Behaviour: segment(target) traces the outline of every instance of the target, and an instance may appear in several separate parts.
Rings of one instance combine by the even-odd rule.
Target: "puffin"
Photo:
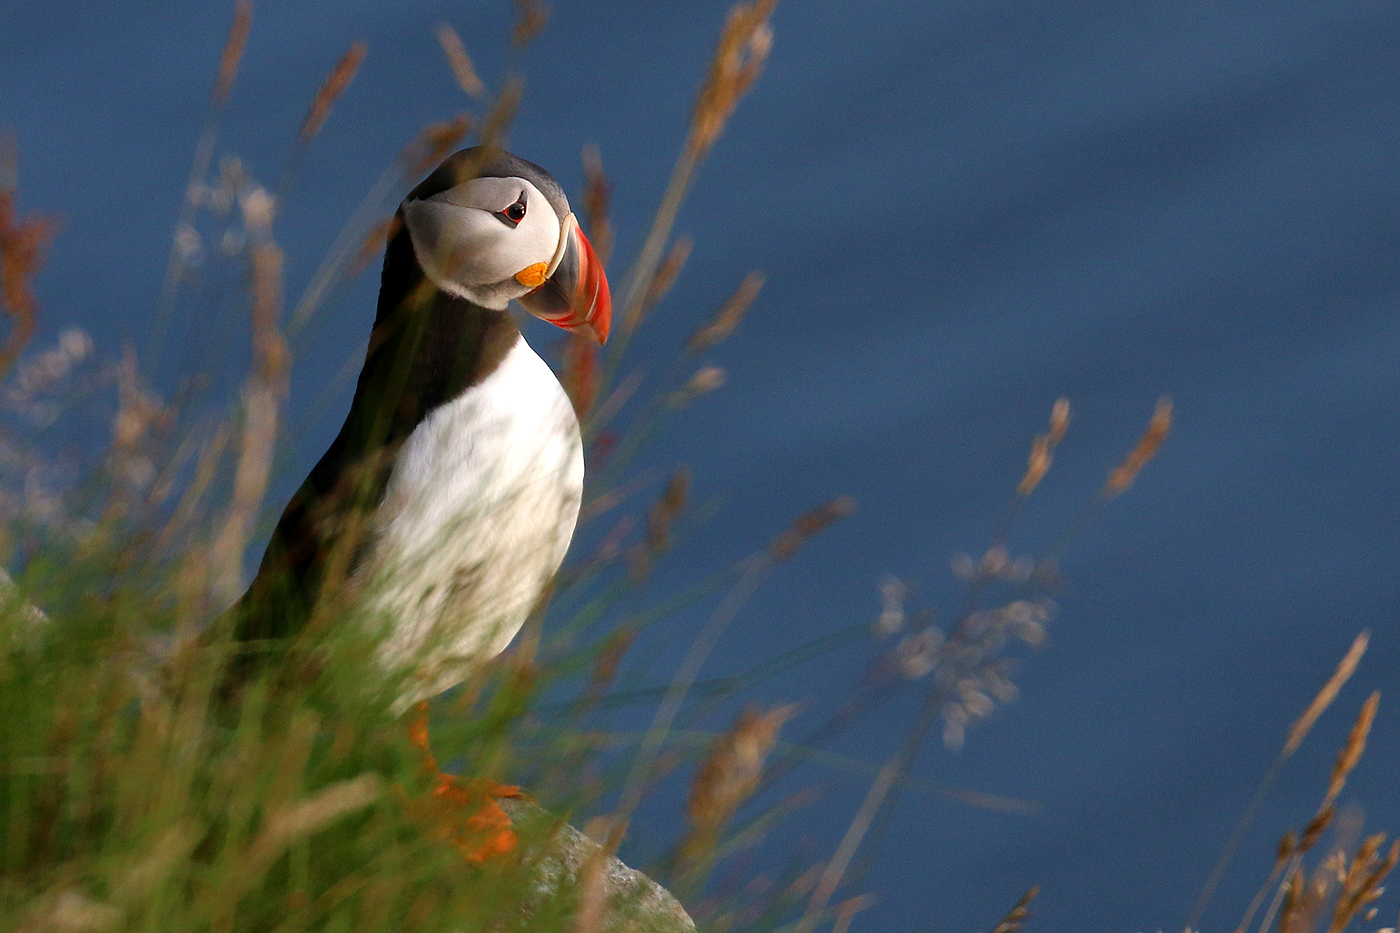
[[[560,185],[545,169],[499,148],[478,145],[452,154],[408,194],[397,209],[385,252],[376,316],[351,406],[341,430],[282,512],[251,584],[231,610],[233,641],[242,648],[230,664],[232,682],[240,682],[266,651],[291,643],[331,598],[383,631],[375,659],[387,670],[406,673],[397,703],[400,712],[466,679],[476,667],[503,651],[547,590],[569,547],[580,508],[584,471],[580,426],[570,400],[548,365],[527,343],[507,307],[515,300],[532,315],[602,344],[608,336],[612,300],[603,266],[577,221]]]

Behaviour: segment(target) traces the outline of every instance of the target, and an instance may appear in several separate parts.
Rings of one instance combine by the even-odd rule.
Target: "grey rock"
[[[584,875],[591,870],[601,877],[602,899],[592,898],[598,910],[596,930],[600,933],[695,933],[695,925],[678,900],[661,885],[610,855],[604,855],[600,845],[569,824],[549,814],[533,803],[517,799],[504,799],[500,801],[520,831],[527,861],[532,865],[531,888],[522,906],[527,913],[567,911],[575,913],[589,910],[590,893]]]

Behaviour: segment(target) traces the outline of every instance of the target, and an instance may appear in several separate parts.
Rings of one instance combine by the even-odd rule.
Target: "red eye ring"
[[[513,226],[516,226],[525,218],[527,209],[523,193],[514,203],[497,213],[504,219]]]

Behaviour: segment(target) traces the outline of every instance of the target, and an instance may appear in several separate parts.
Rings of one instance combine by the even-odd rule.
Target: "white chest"
[[[461,679],[469,665],[502,652],[524,621],[564,558],[577,520],[583,481],[583,456],[578,424],[568,398],[548,367],[521,338],[489,377],[433,412],[415,430],[398,453],[383,500],[372,519],[374,542],[363,572],[372,622],[386,627],[382,659],[395,665],[415,665],[425,680],[423,695],[440,691]]]

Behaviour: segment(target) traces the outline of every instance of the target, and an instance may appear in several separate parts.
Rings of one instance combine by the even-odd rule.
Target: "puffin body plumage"
[[[456,153],[408,195],[397,213],[397,230],[387,244],[376,319],[351,408],[341,431],[287,506],[270,540],[254,581],[232,611],[235,640],[279,645],[300,632],[326,597],[350,593],[367,622],[385,627],[379,657],[388,667],[414,666],[414,681],[402,694],[405,702],[432,695],[463,679],[473,665],[502,651],[535,605],[565,556],[577,519],[584,477],[580,430],[571,403],[550,369],[528,345],[505,308],[515,298],[538,318],[605,340],[611,311],[606,279],[557,182],[541,168],[498,149],[480,147]],[[234,664],[235,679],[256,660],[258,652],[245,652]]]
[[[579,427],[571,403],[550,369],[521,337],[487,378],[433,411],[415,428],[400,450],[370,524],[370,552],[355,572],[367,585],[370,612],[385,619],[390,629],[381,650],[391,663],[410,662],[431,646],[431,670],[420,670],[424,689],[433,694],[463,679],[461,664],[496,655],[509,643],[562,562],[576,523],[582,494],[584,467]]]

